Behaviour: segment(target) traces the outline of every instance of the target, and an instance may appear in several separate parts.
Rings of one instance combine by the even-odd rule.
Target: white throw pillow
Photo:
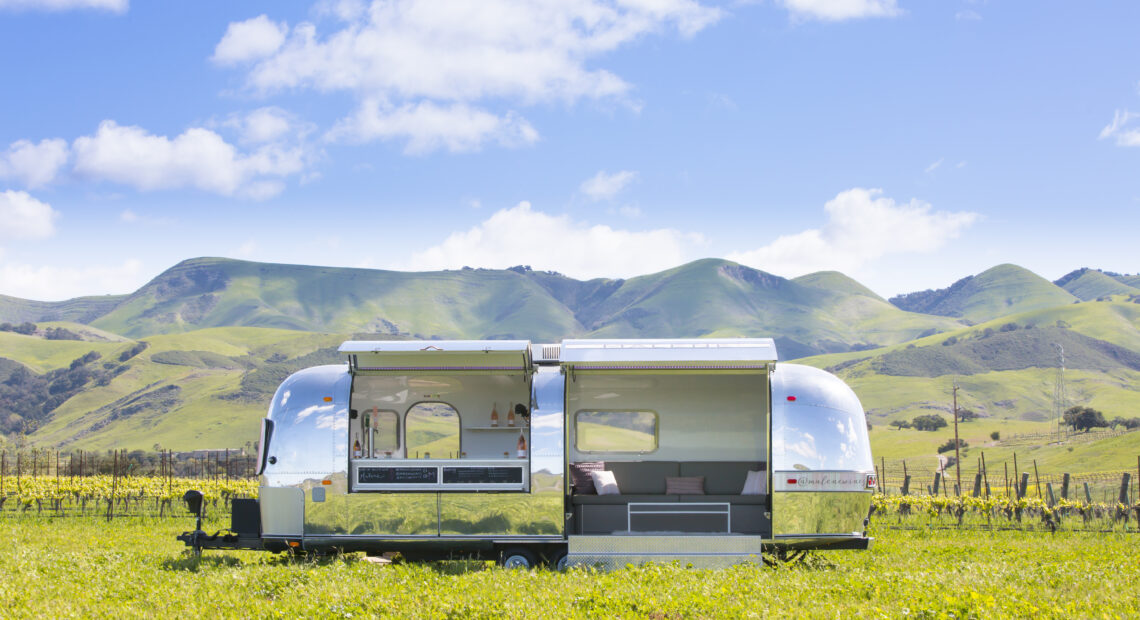
[[[598,495],[619,495],[620,491],[613,472],[606,470],[589,472],[594,484],[595,488]]]
[[[744,495],[761,495],[765,494],[766,480],[765,472],[761,471],[749,471],[741,494]]]

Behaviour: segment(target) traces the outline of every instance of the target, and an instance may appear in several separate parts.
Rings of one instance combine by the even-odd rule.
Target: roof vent
[[[542,363],[551,364],[558,363],[560,357],[561,345],[557,344],[536,344],[532,346],[532,358],[535,363]]]

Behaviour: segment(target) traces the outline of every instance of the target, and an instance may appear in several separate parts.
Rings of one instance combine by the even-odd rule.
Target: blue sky
[[[46,300],[131,291],[181,259],[220,255],[262,261],[410,270],[527,265],[580,277],[630,277],[712,255],[788,277],[825,269],[841,270],[885,296],[940,286],[1003,262],[1018,263],[1052,280],[1082,265],[1129,273],[1140,271],[1133,240],[1140,223],[1140,3],[862,0],[774,0],[722,3],[675,0],[299,2],[128,2],[124,0],[0,0],[0,294]]]

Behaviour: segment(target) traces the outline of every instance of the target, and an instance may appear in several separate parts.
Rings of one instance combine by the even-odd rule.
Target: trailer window
[[[422,458],[428,455],[435,458],[457,458],[460,452],[460,419],[456,409],[445,403],[419,403],[409,409],[405,420],[406,452],[407,458]]]
[[[577,450],[581,452],[630,453],[644,453],[656,451],[658,444],[658,417],[656,412],[643,410],[611,411],[583,410],[575,413],[575,445]]]

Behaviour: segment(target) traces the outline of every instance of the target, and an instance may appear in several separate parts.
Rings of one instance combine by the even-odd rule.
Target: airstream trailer
[[[584,564],[610,566],[653,560],[708,566],[759,559],[764,552],[793,549],[866,549],[870,543],[866,528],[875,476],[863,409],[849,386],[823,370],[779,361],[772,339],[655,339],[651,340],[565,340],[558,344],[532,344],[526,341],[348,341],[340,346],[348,364],[308,368],[291,375],[278,388],[262,426],[259,447],[259,497],[234,502],[230,533],[207,535],[199,528],[178,537],[196,549],[399,552],[409,559],[481,557],[516,566]]]

